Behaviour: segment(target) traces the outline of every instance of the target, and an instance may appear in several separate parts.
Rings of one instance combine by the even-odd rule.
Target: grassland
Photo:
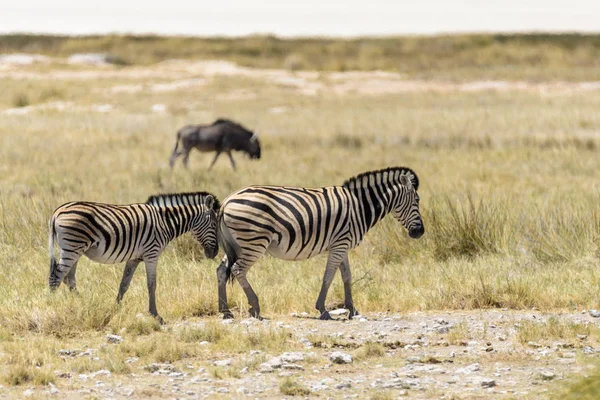
[[[108,53],[118,65],[151,64],[173,58],[198,59],[219,59],[233,61],[248,67],[338,71],[359,70],[367,71],[376,69],[400,72],[414,78],[439,78],[457,80],[482,79],[519,79],[540,81],[561,79],[573,81],[599,79],[598,62],[600,55],[600,36],[591,34],[474,34],[460,35],[339,39],[306,38],[302,39],[283,39],[272,36],[252,36],[237,38],[202,38],[178,36],[170,37],[114,35],[74,37],[70,36],[0,35],[0,53],[36,53],[66,57],[74,53],[87,52]]]
[[[52,382],[57,350],[67,343],[98,342],[106,331],[144,336],[132,348],[108,349],[100,362],[84,366],[70,360],[64,368],[76,372],[105,368],[117,373],[129,373],[124,359],[135,355],[156,362],[198,356],[198,350],[189,343],[207,338],[222,344],[220,352],[247,350],[260,343],[267,348],[286,349],[286,338],[265,330],[260,339],[232,346],[234,334],[220,326],[184,333],[158,327],[135,316],[146,311],[147,299],[144,271],[137,273],[121,307],[113,304],[123,267],[100,265],[83,258],[78,271],[79,296],[64,289],[51,296],[47,289],[48,260],[47,223],[52,211],[62,203],[77,199],[116,203],[143,202],[151,193],[204,190],[223,198],[236,189],[251,184],[318,186],[339,184],[357,173],[389,166],[409,166],[418,173],[426,233],[420,240],[411,240],[399,224],[389,217],[375,228],[349,258],[353,269],[355,302],[361,313],[495,308],[579,311],[600,306],[598,181],[600,138],[600,91],[569,83],[559,87],[543,86],[471,90],[436,85],[453,74],[437,74],[444,66],[423,64],[423,73],[411,69],[415,77],[437,76],[427,88],[367,94],[360,90],[378,75],[335,78],[325,71],[306,81],[300,71],[283,75],[321,85],[319,90],[306,94],[300,86],[266,76],[232,75],[203,75],[200,70],[168,64],[94,68],[66,66],[61,63],[2,71],[0,99],[0,338],[7,365],[4,384]],[[168,323],[179,323],[193,317],[216,320],[216,260],[206,260],[189,236],[172,243],[158,263],[158,310]],[[220,160],[211,173],[207,169],[211,156],[193,153],[188,172],[178,162],[172,171],[167,165],[178,127],[191,122],[208,122],[225,115],[260,133],[264,158],[254,162],[237,155],[238,172],[232,171],[226,160]],[[249,273],[266,317],[304,311],[312,314],[326,258],[293,263],[265,257]],[[139,42],[129,38],[92,38],[81,48],[62,38],[39,40],[3,37],[0,49],[60,54],[85,50],[117,52]],[[154,44],[164,39],[144,38],[138,48],[150,52],[134,62],[148,63],[172,56],[195,57],[198,53],[158,53]],[[595,36],[552,42],[565,51],[597,51]],[[565,68],[560,80],[596,79],[597,67]],[[247,315],[246,297],[237,285],[230,289],[230,302],[238,317]],[[262,61],[245,61],[234,53],[226,58],[241,60],[247,65],[278,67],[286,54]],[[327,302],[331,308],[343,300],[342,282],[335,280]],[[470,78],[487,79],[495,75],[484,67],[477,73],[469,69]],[[545,47],[530,37],[522,37],[523,44],[543,52]],[[281,391],[303,393],[305,389],[288,380]],[[529,74],[507,70],[502,79],[526,78]],[[389,66],[358,65],[348,60],[348,68],[385,68]],[[337,91],[350,80],[359,90]],[[533,337],[548,337],[532,328],[526,333]],[[166,112],[152,112],[154,104],[164,104]],[[329,68],[324,64],[308,62],[307,68]],[[206,52],[199,57],[220,57],[219,52]],[[549,76],[531,64],[536,76]],[[283,42],[272,38],[249,38],[253,40]],[[328,46],[308,40],[306,46]],[[95,41],[109,43],[104,47],[92,45]],[[192,84],[168,86],[181,80]]]

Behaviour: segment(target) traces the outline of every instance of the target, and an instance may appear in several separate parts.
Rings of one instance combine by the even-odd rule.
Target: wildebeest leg
[[[218,298],[219,312],[223,314],[223,319],[230,319],[235,318],[231,312],[228,307],[226,287],[227,281],[227,269],[228,259],[226,255],[217,269],[218,287]]]
[[[183,154],[183,151],[176,151],[174,152],[173,152],[170,158],[169,163],[170,168],[173,168],[175,162],[178,157],[182,154]]]
[[[236,170],[236,166],[235,162],[231,153],[231,151],[228,151],[227,153],[229,157],[232,167],[234,171]]]
[[[219,150],[217,150],[216,154],[208,169],[210,171],[216,162],[218,158],[221,153],[221,151]]]
[[[247,297],[250,308],[249,312],[251,316],[256,318],[262,321],[262,317],[260,317],[260,310],[259,301],[257,296],[247,279],[246,276],[249,267],[247,266],[240,265],[240,259],[233,264],[232,268],[232,272],[236,278],[238,282],[244,291]]]
[[[72,292],[77,292],[76,283],[76,276],[77,262],[75,262],[72,266],[70,270],[67,274],[64,279],[65,284],[67,284],[69,288]]]
[[[354,307],[352,295],[352,276],[349,264],[348,256],[347,254],[339,267],[344,285],[344,291],[345,297],[344,304],[345,308],[349,310],[349,319],[352,319],[354,316],[359,315],[358,311]]]
[[[156,299],[155,295],[156,287],[156,275],[157,259],[153,259],[151,260],[144,260],[146,267],[147,280],[147,284],[149,299],[149,313],[155,317],[159,322],[160,324],[164,324],[164,321],[158,314],[156,306]]]
[[[184,152],[183,164],[186,169],[188,168],[188,162],[189,158],[190,150],[184,150],[185,154]]]
[[[331,250],[327,262],[321,289],[315,307],[321,312],[320,319],[323,320],[328,320],[332,319],[325,307],[325,302],[329,288],[333,280],[336,271],[348,253],[346,250]]]
[[[132,278],[138,266],[141,261],[139,260],[130,260],[126,263],[119,290],[117,297],[117,303],[120,303],[130,284]]]

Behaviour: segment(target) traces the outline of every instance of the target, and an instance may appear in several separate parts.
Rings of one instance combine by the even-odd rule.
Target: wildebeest
[[[187,169],[189,155],[190,151],[195,148],[202,152],[207,152],[216,151],[216,155],[210,165],[209,170],[213,167],[219,156],[222,152],[227,152],[232,166],[235,171],[236,165],[231,153],[231,151],[242,151],[248,154],[251,159],[260,159],[261,153],[260,143],[256,134],[237,123],[227,119],[218,119],[210,125],[189,125],[185,126],[178,131],[176,144],[170,159],[170,167],[172,168],[176,159],[183,154],[183,164]],[[181,149],[178,148],[181,143]]]

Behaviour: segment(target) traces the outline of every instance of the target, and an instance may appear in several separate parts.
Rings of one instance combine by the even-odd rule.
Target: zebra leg
[[[232,268],[232,272],[236,278],[238,282],[244,291],[247,297],[250,308],[249,312],[252,317],[262,320],[262,318],[260,315],[260,310],[259,301],[257,296],[247,279],[246,276],[248,268],[239,265],[239,260],[234,263]]]
[[[232,167],[234,171],[236,170],[236,166],[235,162],[231,153],[231,151],[230,151],[226,154],[228,154]]]
[[[76,282],[76,276],[77,262],[75,262],[72,266],[70,270],[67,274],[64,279],[64,283],[68,285],[70,291],[77,293]]]
[[[221,153],[221,151],[217,149],[216,154],[208,169],[210,171],[213,167]]]
[[[157,259],[150,260],[145,260],[146,268],[147,280],[147,284],[149,299],[149,313],[157,319],[161,325],[164,324],[164,320],[158,314],[156,306],[156,299],[155,295],[156,287],[156,273]]]
[[[228,277],[227,276],[227,266],[228,260],[226,255],[217,269],[218,287],[218,296],[219,312],[223,314],[223,319],[233,319],[234,317],[229,309],[227,299],[227,295],[226,286]]]
[[[141,261],[139,260],[129,260],[126,264],[120,285],[119,291],[117,297],[117,303],[120,303],[130,284],[132,278],[138,266]]]
[[[355,316],[360,314],[355,308],[353,303],[352,292],[352,276],[349,264],[348,256],[346,255],[344,259],[340,265],[340,270],[342,278],[344,285],[344,291],[345,297],[344,304],[345,308],[349,310],[349,319],[351,319]]]
[[[330,251],[324,275],[321,289],[315,306],[319,311],[321,313],[320,318],[322,320],[331,320],[332,318],[326,309],[325,302],[329,288],[333,280],[336,271],[340,265],[347,253],[337,253],[334,251]]]
[[[49,286],[52,291],[56,290],[59,286],[61,282],[67,278],[70,273],[72,268],[76,265],[83,252],[77,252],[61,249],[59,261],[50,273],[49,280]],[[73,272],[72,276],[74,279],[75,272]]]

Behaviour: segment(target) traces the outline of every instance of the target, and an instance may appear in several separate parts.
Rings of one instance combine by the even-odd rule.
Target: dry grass
[[[0,352],[15,360],[0,371],[8,384],[47,382],[45,373],[60,364],[69,371],[107,370],[127,374],[126,357],[140,357],[141,362],[170,361],[176,363],[207,356],[198,349],[197,342],[208,341],[208,352],[237,353],[256,348],[275,353],[295,348],[286,330],[236,329],[217,323],[216,268],[220,260],[207,260],[189,236],[172,243],[159,260],[157,300],[159,311],[170,327],[160,327],[150,318],[135,316],[147,310],[147,292],[143,268],[138,271],[121,306],[114,304],[123,266],[100,265],[82,258],[78,271],[78,296],[63,288],[53,294],[48,293],[47,221],[53,210],[63,202],[80,199],[114,203],[140,202],[156,192],[208,190],[223,200],[230,192],[249,184],[316,186],[339,184],[359,172],[397,165],[411,166],[420,176],[422,212],[427,232],[420,240],[410,240],[401,225],[389,217],[370,232],[359,248],[351,253],[355,302],[360,312],[487,308],[598,308],[600,214],[597,210],[599,186],[595,172],[599,170],[600,93],[596,91],[541,92],[537,91],[419,92],[365,96],[357,94],[306,96],[283,84],[237,77],[213,78],[200,88],[138,93],[112,92],[107,89],[133,79],[146,86],[164,79],[141,76],[71,80],[0,78],[0,194]],[[225,159],[219,161],[211,173],[206,170],[212,156],[192,153],[189,172],[178,165],[170,171],[168,161],[178,127],[191,122],[208,122],[224,115],[260,132],[264,158],[253,162],[235,154],[240,170],[233,172]],[[325,256],[302,262],[287,262],[266,256],[250,271],[249,278],[259,296],[265,317],[312,310],[322,279]],[[99,361],[78,358],[64,362],[56,353],[68,343],[99,348],[107,331],[125,335],[129,340],[105,351]],[[20,96],[42,104],[63,98],[88,109],[71,111],[35,110],[23,115],[3,112]],[[570,337],[586,329],[550,325],[522,326],[523,341]],[[247,301],[241,289],[236,285],[230,288],[230,304],[238,318],[247,316]],[[336,278],[328,299],[329,305],[342,302],[343,286]],[[253,100],[217,97],[243,88],[257,95]],[[193,316],[202,318],[204,325],[169,328]],[[455,326],[447,339],[454,343],[471,336]],[[116,108],[107,114],[91,110],[91,105],[110,103]],[[365,351],[364,357],[379,357],[382,349],[376,346]],[[166,104],[165,113],[150,112],[152,104]],[[336,345],[331,338],[320,338],[324,347]],[[244,367],[236,365],[230,375]]]
[[[89,52],[108,53],[117,65],[147,64],[175,58],[226,59],[252,67],[339,71],[358,70],[385,70],[400,71],[412,77],[439,78],[462,80],[467,78],[545,80],[597,80],[600,76],[597,66],[600,49],[600,36],[592,34],[482,34],[343,39],[283,39],[272,36],[251,36],[239,38],[210,38],[107,35],[78,37],[27,35],[0,35],[0,53],[20,52],[45,54],[55,56],[68,56],[74,53]]]
[[[285,395],[290,396],[307,396],[312,392],[301,384],[295,381],[288,377],[282,380],[280,384],[280,392]]]
[[[578,341],[577,335],[584,335],[591,338],[598,338],[599,333],[598,329],[595,325],[586,323],[566,323],[555,318],[551,318],[544,322],[526,321],[520,321],[518,325],[518,332],[517,339],[521,344],[526,345],[530,342],[539,342],[551,340],[569,340],[574,342]]]

